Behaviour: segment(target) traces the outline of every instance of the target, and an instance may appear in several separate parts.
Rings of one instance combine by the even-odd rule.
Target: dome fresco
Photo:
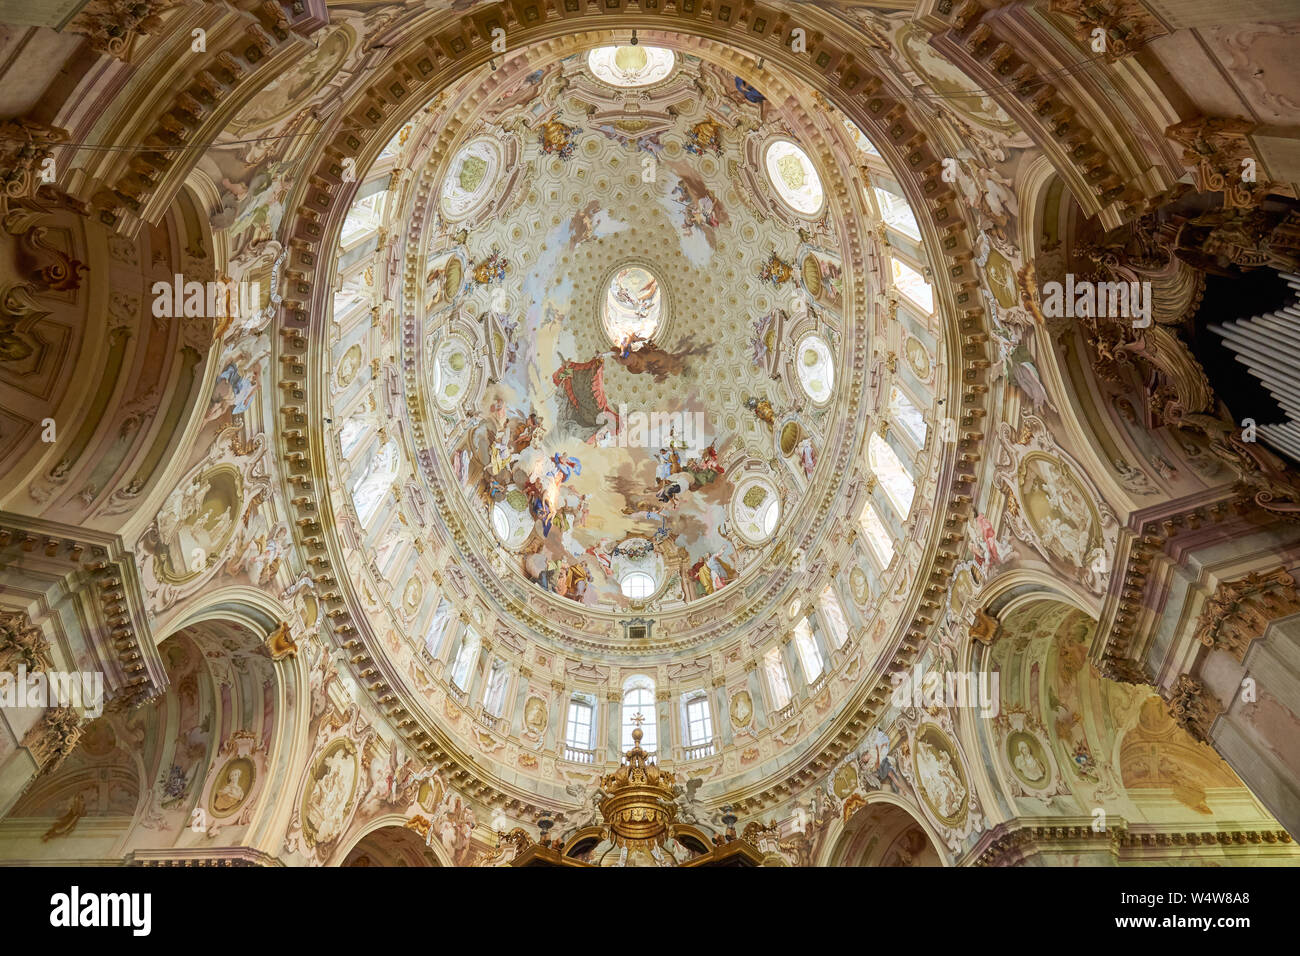
[[[494,554],[491,538],[483,541],[483,559],[511,570],[501,583],[534,607],[552,600],[612,612],[681,608],[719,596],[746,574],[771,574],[759,549],[773,541],[775,514],[794,511],[809,489],[828,476],[816,466],[840,413],[832,403],[836,379],[828,337],[859,336],[843,291],[842,228],[829,214],[799,229],[754,214],[760,204],[779,201],[733,171],[748,146],[762,142],[763,126],[745,135],[722,130],[714,104],[729,102],[733,78],[695,56],[683,56],[684,79],[643,94],[648,113],[679,100],[690,77],[711,95],[679,110],[677,123],[586,122],[562,105],[540,124],[528,194],[505,197],[506,212],[466,221],[468,240],[433,232],[425,256],[435,273],[462,259],[469,264],[467,282],[425,298],[424,332],[435,404],[456,417],[435,421],[442,487],[495,525],[495,502],[525,500],[524,527],[512,529],[508,555]],[[765,473],[772,506],[750,519],[757,531],[734,531],[731,505],[738,476]],[[472,335],[486,341],[481,382],[468,367],[453,368],[457,344]],[[563,66],[540,72],[531,106],[547,103]],[[654,555],[653,589],[626,583],[648,554]],[[811,364],[781,339],[802,328],[823,330],[803,338]],[[772,389],[772,370],[788,360],[796,388]],[[479,126],[511,126],[511,107],[495,112],[490,102]],[[787,263],[806,261],[819,280],[811,287]],[[804,414],[794,408],[802,393],[816,404]],[[756,122],[764,111],[745,100],[745,107]],[[592,85],[593,102],[607,95]]]
[[[566,4],[210,3],[197,26],[179,7],[93,2],[68,15],[32,7],[4,29],[0,281],[0,862],[200,866],[1227,865],[1298,862],[1300,763],[1292,759],[1300,493],[1283,396],[1291,359],[1268,342],[1292,321],[1300,203],[1284,72],[1295,25],[1188,6],[961,3]],[[104,700],[9,707],[7,675],[20,666],[50,677],[98,667]]]

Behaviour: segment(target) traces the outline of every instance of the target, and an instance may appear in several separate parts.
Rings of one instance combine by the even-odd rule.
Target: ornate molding
[[[1222,192],[1225,207],[1254,207],[1274,186],[1269,182],[1243,178],[1246,162],[1258,163],[1248,137],[1256,127],[1256,123],[1240,118],[1198,116],[1169,126],[1164,133],[1183,147],[1182,158],[1193,171],[1198,192]]]
[[[935,36],[933,43],[956,61],[969,60],[973,69],[966,70],[990,90],[996,99],[1053,159],[1053,163],[1072,184],[1073,191],[1087,214],[1100,214],[1111,227],[1139,212],[1151,194],[1160,190],[1159,184],[1135,180],[1123,172],[1135,164],[1127,157],[1111,157],[1109,144],[1098,140],[1090,126],[1104,127],[1099,111],[1109,105],[1097,103],[1070,76],[1070,65],[1057,56],[1045,62],[1031,60],[1024,54],[1030,47],[1043,52],[1041,41],[1027,46],[1023,29],[977,0],[963,0],[950,15],[950,29]],[[1122,22],[1107,8],[1097,9],[1098,25],[1106,28],[1104,21]],[[1149,166],[1152,158],[1144,156],[1138,165]],[[1134,37],[1127,46],[1137,45]]]
[[[1095,51],[1096,30],[1102,31],[1106,43],[1102,54],[1107,61],[1113,62],[1131,55],[1161,32],[1160,24],[1138,0],[1051,0],[1050,11],[1071,21],[1071,26],[1078,42],[1087,49]]]
[[[162,14],[181,5],[179,0],[89,0],[64,28],[69,32],[85,36],[94,50],[128,62],[137,38],[158,32],[164,25]]]
[[[131,708],[162,693],[167,687],[167,677],[142,604],[143,589],[135,555],[124,550],[116,536],[95,536],[87,529],[78,529],[76,538],[59,533],[63,526],[53,526],[53,533],[41,533],[39,525],[14,514],[0,512],[0,551],[16,544],[22,553],[9,564],[11,570],[25,570],[47,585],[72,575],[65,586],[86,593],[89,607],[95,610],[87,634],[90,653],[105,666],[105,697],[111,709]],[[72,567],[58,560],[62,556]],[[116,668],[106,666],[116,661]]]
[[[10,200],[34,199],[41,185],[53,181],[44,174],[47,160],[52,158],[53,147],[67,140],[68,130],[51,126],[25,118],[0,120],[0,214],[7,214]]]
[[[72,707],[61,707],[47,710],[39,720],[28,729],[21,742],[21,746],[29,751],[39,768],[38,775],[46,775],[56,770],[77,745],[83,730],[82,717]]]
[[[125,865],[144,867],[281,867],[283,863],[272,855],[251,847],[231,846],[204,848],[176,848],[153,850],[135,850],[126,857]]]
[[[17,672],[21,665],[29,673],[47,670],[51,665],[49,654],[50,646],[39,627],[32,624],[27,614],[22,612],[0,613],[0,671]]]
[[[1238,580],[1221,583],[1206,603],[1197,621],[1195,633],[1197,640],[1208,648],[1226,651],[1242,662],[1251,643],[1262,635],[1271,621],[1300,612],[1300,598],[1294,577],[1286,568],[1280,567],[1268,573],[1251,572]]]
[[[1001,824],[985,835],[969,865],[979,867],[1019,865],[1037,853],[1047,850],[1076,852],[1081,845],[1093,844],[1117,856],[1133,851],[1195,848],[1202,847],[1289,846],[1294,838],[1285,830],[1230,830],[1226,829],[1197,831],[1153,830],[1129,826],[1126,821],[1113,822],[1099,832],[1086,823],[1048,823],[1013,820]]]
[[[937,497],[950,516],[948,523],[934,521],[936,556],[902,632],[897,667],[913,663],[935,619],[956,560],[963,526],[972,506],[988,402],[986,318],[960,198],[942,179],[941,147],[928,141],[921,120],[912,107],[886,93],[882,79],[855,63],[838,38],[810,35],[808,56],[790,56],[781,46],[789,33],[784,16],[760,22],[755,11],[715,15],[708,9],[685,16],[678,11],[628,9],[624,11],[542,11],[543,21],[519,28],[515,41],[520,46],[574,33],[575,24],[591,32],[626,26],[655,27],[730,42],[779,62],[818,89],[836,90],[847,115],[870,133],[898,167],[918,170],[919,180],[907,182],[912,203],[941,259],[935,266],[936,293],[954,320],[947,339],[967,359],[964,376],[947,395],[959,417],[955,467],[944,464],[945,483]],[[449,44],[439,39],[403,45],[352,108],[338,111],[352,122],[352,129],[321,132],[325,145],[299,181],[295,211],[285,219],[291,260],[285,275],[291,292],[284,300],[280,395],[293,404],[280,409],[288,416],[307,412],[309,385],[306,332],[322,311],[315,306],[331,293],[319,278],[354,190],[343,179],[342,158],[371,156],[391,137],[410,100],[424,102],[442,79],[487,62],[489,51],[457,40]],[[890,687],[883,675],[875,687],[857,686],[834,731],[829,729],[801,760],[773,780],[758,781],[740,796],[761,804],[783,799],[784,793],[809,787],[816,768],[835,761],[888,701]],[[364,686],[376,695],[392,695],[401,678],[388,665],[367,625],[357,619],[341,588],[326,595],[327,610],[339,642],[350,652]],[[454,740],[434,726],[429,734],[399,700],[389,716],[417,753],[460,767],[465,761]],[[311,449],[286,454],[288,480],[294,487],[293,503],[306,515],[319,516],[320,465]],[[319,580],[335,583],[337,554],[324,534],[299,539]],[[484,783],[487,803],[511,797]],[[537,620],[536,630],[554,635],[554,621]],[[525,613],[496,591],[491,595],[513,612]],[[413,333],[409,322],[398,327],[404,337]]]
[[[1209,744],[1209,730],[1215,719],[1222,711],[1222,704],[1205,687],[1203,683],[1187,674],[1182,674],[1177,679],[1168,699],[1170,713],[1175,722],[1201,743]]]

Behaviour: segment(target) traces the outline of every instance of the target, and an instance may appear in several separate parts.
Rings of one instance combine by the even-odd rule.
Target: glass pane
[[[912,478],[888,442],[877,433],[872,433],[869,442],[869,463],[889,499],[898,511],[900,518],[905,519],[909,513],[915,490],[915,486]]]
[[[795,628],[795,643],[805,675],[805,679],[810,683],[814,682],[821,674],[823,667],[823,661],[819,650],[813,637],[808,619],[804,617]]]
[[[891,387],[889,410],[891,419],[899,424],[907,434],[918,447],[924,446],[927,433],[927,425],[921,412],[907,397],[897,385]]]
[[[791,701],[791,692],[779,648],[774,648],[765,655],[764,665],[773,699],[774,708],[778,710],[786,706]]]
[[[891,261],[894,285],[904,295],[927,314],[933,312],[933,294],[929,284],[920,273],[898,259],[894,257]]]
[[[882,566],[888,566],[894,554],[894,547],[892,537],[879,516],[873,504],[869,500],[860,517],[860,524],[866,536],[869,546]]]
[[[836,594],[832,587],[827,587],[822,595],[821,604],[822,610],[827,622],[831,638],[836,648],[842,647],[848,637],[848,627],[844,612]]]

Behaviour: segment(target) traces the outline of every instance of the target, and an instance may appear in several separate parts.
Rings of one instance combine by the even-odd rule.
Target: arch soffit
[[[877,791],[867,795],[865,803],[857,809],[846,822],[837,816],[828,831],[823,850],[815,865],[823,867],[830,866],[845,866],[842,857],[851,844],[858,831],[853,822],[869,812],[872,807],[888,806],[896,808],[907,814],[923,831],[945,867],[952,866],[953,862],[945,844],[922,813],[899,795]]]

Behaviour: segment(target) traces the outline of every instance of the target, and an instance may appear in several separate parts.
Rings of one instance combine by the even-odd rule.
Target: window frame
[[[586,695],[575,693],[569,697],[566,712],[564,746],[570,750],[594,751],[596,727],[596,718],[595,701]],[[587,719],[585,726],[586,732],[585,740],[580,742],[574,739],[573,732],[574,725],[583,726],[580,721],[575,722],[575,711],[585,711]]]
[[[714,738],[711,706],[708,693],[703,688],[683,694],[683,715],[686,746],[692,748],[704,746],[712,743]],[[695,729],[697,725],[703,725],[704,737],[696,738]],[[702,716],[696,717],[694,711],[697,707],[702,709]]]
[[[643,733],[641,747],[648,753],[657,753],[657,708],[655,681],[647,675],[634,675],[625,681],[620,702],[620,745],[624,753],[635,745],[630,734],[636,725],[630,719],[639,712],[645,719],[641,726]],[[648,695],[648,702],[643,700],[635,704],[629,704],[628,697],[634,694],[640,699],[644,695]]]

